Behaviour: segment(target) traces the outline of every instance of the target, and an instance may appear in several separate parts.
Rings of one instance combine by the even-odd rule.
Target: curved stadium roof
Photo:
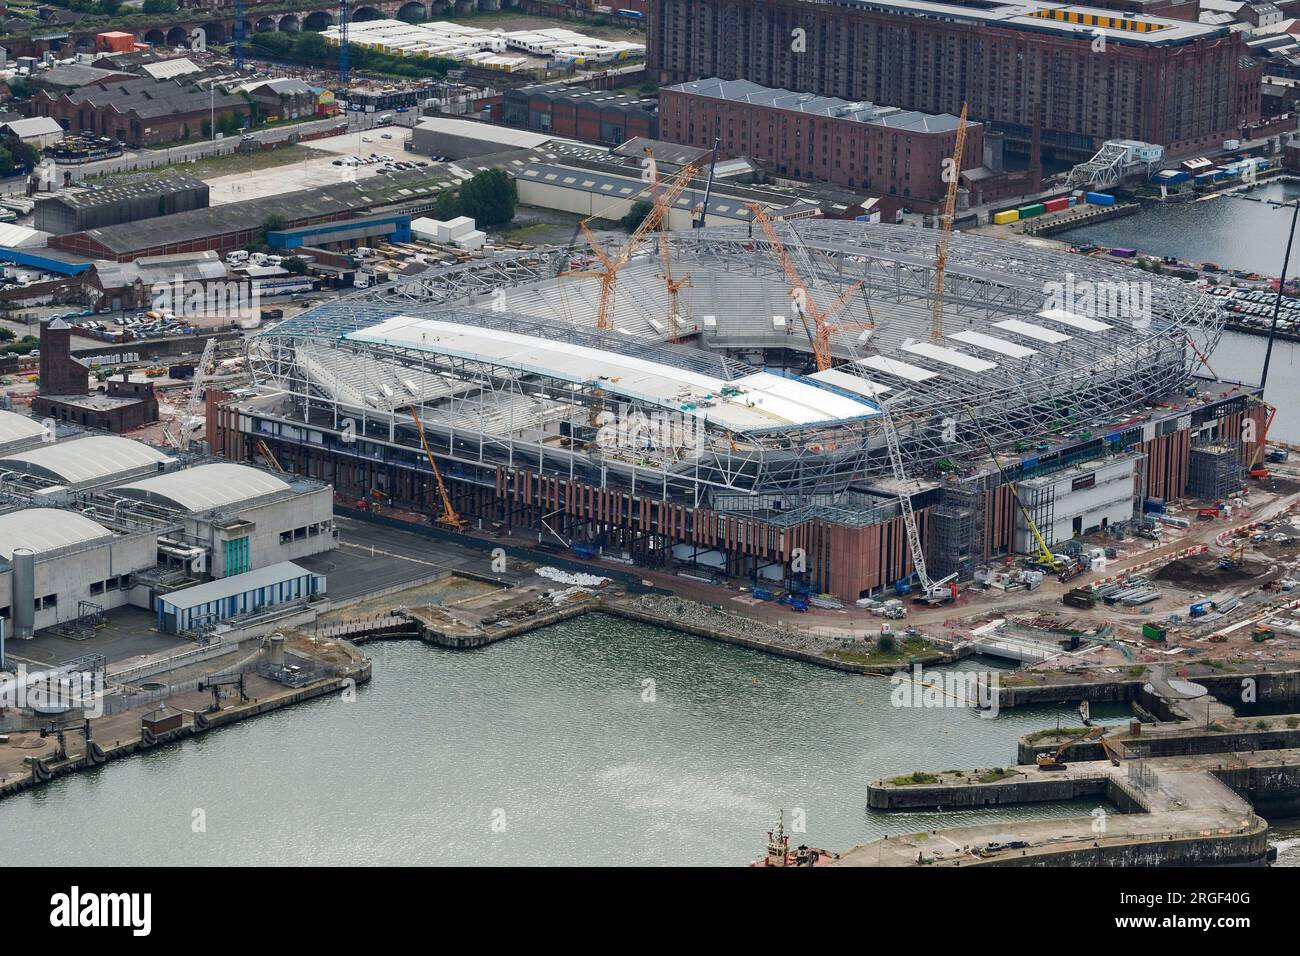
[[[44,434],[45,428],[41,422],[16,413],[0,410],[0,447],[15,442],[35,438]]]
[[[158,450],[142,443],[121,437],[100,435],[49,445],[0,458],[0,471],[7,467],[74,485],[102,479],[171,461],[170,457]]]
[[[116,491],[126,496],[195,513],[240,503],[267,495],[289,490],[290,486],[279,478],[254,468],[234,463],[212,463],[162,475],[118,487]]]
[[[33,508],[0,515],[0,557],[12,559],[14,549],[27,548],[39,554],[68,546],[112,537],[112,532],[96,522],[76,512],[57,509]]]

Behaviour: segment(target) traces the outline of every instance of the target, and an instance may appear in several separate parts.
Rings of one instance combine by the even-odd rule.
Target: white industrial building
[[[88,603],[106,611],[142,599],[134,576],[157,565],[156,536],[147,532],[117,533],[76,511],[47,508],[31,508],[0,515],[0,618],[5,618],[6,632],[18,638],[30,637],[34,631],[85,616]]]
[[[179,536],[163,542],[176,550],[164,550],[165,555],[182,560],[190,573],[204,573],[219,578],[313,555],[334,548],[332,491],[328,485],[289,474],[282,477],[245,465],[217,461],[115,487],[110,496],[149,505],[173,516],[183,529]]]
[[[0,452],[0,479],[23,474],[56,484],[42,488],[41,494],[48,500],[60,492],[73,489],[80,490],[117,483],[163,471],[178,464],[176,459],[149,445],[115,435],[94,435],[57,442],[45,443],[30,449],[9,453]]]
[[[1103,460],[1088,461],[1051,474],[1023,479],[1016,484],[1020,500],[1049,546],[1133,520],[1138,500],[1142,454],[1129,454]],[[1015,551],[1022,553],[1034,553],[1038,549],[1022,514],[1017,512],[1015,533]]]
[[[156,602],[158,630],[168,633],[201,629],[239,615],[252,614],[265,609],[325,594],[326,578],[290,562],[282,562],[272,566],[216,580],[160,596]]]
[[[13,412],[0,410],[0,454],[6,454],[39,445],[47,438],[46,426],[41,422]]]

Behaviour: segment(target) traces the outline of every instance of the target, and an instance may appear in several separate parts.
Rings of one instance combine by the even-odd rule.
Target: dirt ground
[[[449,606],[485,595],[496,593],[500,590],[497,586],[467,578],[453,575],[442,579],[390,594],[378,596],[331,610],[320,616],[321,624],[363,619],[383,615],[398,607]]]

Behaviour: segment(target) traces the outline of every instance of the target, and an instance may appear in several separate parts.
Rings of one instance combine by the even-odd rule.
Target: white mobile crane
[[[922,543],[910,495],[906,488],[908,480],[904,465],[898,434],[889,405],[889,401],[880,401],[890,459],[894,477],[901,487],[899,497],[907,538],[915,575],[922,589],[918,599],[926,603],[937,604],[951,599],[952,593],[948,585],[958,577],[955,573],[934,582],[928,575]],[[905,577],[899,584],[900,588],[907,581]]]

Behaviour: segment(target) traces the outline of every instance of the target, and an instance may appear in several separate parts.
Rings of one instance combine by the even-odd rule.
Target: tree
[[[435,218],[442,221],[454,219],[460,215],[460,205],[456,191],[452,189],[445,189],[437,195],[435,202],[434,213]]]
[[[653,210],[653,204],[645,200],[640,200],[635,203],[621,221],[625,229],[630,233],[634,232],[650,214]]]
[[[297,275],[301,275],[306,273],[308,266],[307,260],[299,256],[291,256],[281,261],[281,266],[287,270],[290,274]]]
[[[12,155],[7,148],[0,147],[0,177],[11,175],[14,171],[15,166]]]
[[[513,220],[517,203],[517,190],[515,182],[504,170],[490,169],[476,175],[461,187],[459,197],[460,214],[472,217],[480,228],[503,225]]]
[[[111,16],[115,15],[122,6],[123,0],[99,0],[98,7],[99,11],[102,15]]]
[[[142,10],[143,14],[163,14],[176,12],[178,8],[177,0],[144,0]]]
[[[16,333],[11,329],[7,327],[0,327],[0,342],[11,341],[16,337]]]

